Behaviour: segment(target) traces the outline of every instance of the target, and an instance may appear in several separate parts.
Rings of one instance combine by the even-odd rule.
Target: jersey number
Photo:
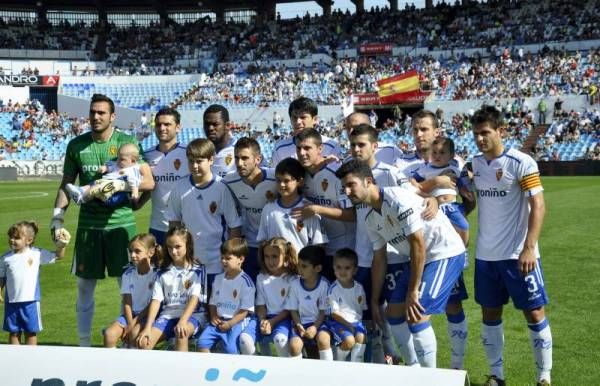
[[[527,288],[530,293],[534,293],[538,291],[538,284],[537,284],[535,276],[532,274],[525,276],[525,280],[528,284],[528,288]]]

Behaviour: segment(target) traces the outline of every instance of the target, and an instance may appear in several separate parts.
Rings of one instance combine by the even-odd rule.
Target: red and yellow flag
[[[411,70],[402,74],[394,76],[377,81],[379,88],[378,94],[382,104],[389,104],[397,102],[398,100],[402,100],[420,90],[419,76],[416,70]]]

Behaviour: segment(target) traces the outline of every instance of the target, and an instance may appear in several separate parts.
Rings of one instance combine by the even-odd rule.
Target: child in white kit
[[[259,263],[261,267],[261,272],[257,277],[256,287],[257,293],[255,305],[258,322],[259,339],[261,343],[261,353],[266,356],[271,354],[269,343],[272,341],[279,357],[289,357],[288,339],[290,331],[290,312],[283,307],[290,290],[291,282],[296,278],[297,266],[297,254],[291,243],[280,237],[275,237],[262,244],[259,254]]]
[[[290,354],[292,358],[301,359],[304,346],[306,345],[308,357],[312,357],[310,354],[315,342],[318,349],[318,358],[324,360],[333,360],[333,355],[330,343],[331,339],[329,331],[325,322],[327,307],[327,297],[329,282],[320,274],[327,254],[322,246],[306,246],[300,252],[298,258],[298,270],[300,277],[292,282],[289,295],[284,306],[290,311],[293,325],[290,334]]]
[[[154,283],[157,275],[156,268],[159,262],[158,257],[162,252],[153,235],[146,233],[136,235],[130,242],[129,247],[131,265],[127,267],[122,276],[121,285],[121,290],[123,309],[123,314],[108,327],[104,331],[104,347],[115,348],[120,338],[126,344],[134,346],[140,330],[144,327],[148,311],[148,306],[151,301]]]
[[[216,275],[212,287],[209,306],[210,323],[205,329],[197,340],[197,347],[199,352],[208,352],[220,341],[222,342],[226,353],[251,355],[255,353],[256,330],[256,320],[253,316],[254,310],[255,286],[251,279],[241,268],[244,260],[248,253],[248,246],[245,240],[240,238],[233,238],[224,242],[221,247],[221,260],[224,272]]]
[[[11,250],[0,257],[0,293],[6,285],[6,293],[3,329],[9,333],[9,344],[21,344],[21,335],[25,334],[25,345],[37,345],[37,335],[42,329],[40,306],[39,275],[39,265],[52,263],[56,260],[64,257],[65,247],[68,243],[68,238],[63,242],[56,241],[56,253],[34,247],[33,246],[38,229],[37,223],[22,221],[11,226],[7,232],[9,244]]]
[[[334,256],[333,263],[336,280],[330,287],[328,291],[328,302],[330,310],[330,318],[328,325],[337,346],[336,360],[345,361],[350,351],[350,361],[355,362],[362,362],[365,350],[367,333],[362,321],[363,312],[367,309],[366,297],[363,287],[358,281],[354,280],[354,276],[357,270],[358,258],[355,252],[347,247],[337,251]]]

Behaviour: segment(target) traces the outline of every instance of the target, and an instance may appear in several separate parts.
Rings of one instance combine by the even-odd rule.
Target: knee
[[[242,333],[239,337],[239,349],[241,354],[246,355],[253,355],[255,351],[255,343],[253,338],[247,334],[246,333]]]
[[[497,321],[501,319],[502,317],[502,307],[497,307],[499,308],[482,308],[482,317],[484,322],[487,321]]]
[[[448,303],[446,307],[446,314],[451,315],[456,315],[460,313],[463,309],[462,304],[462,302],[457,302],[459,303]]]
[[[545,318],[545,311],[544,307],[540,307],[535,309],[524,311],[525,317],[528,323],[538,323],[544,320]]]
[[[330,337],[328,333],[323,331],[320,331],[317,335],[316,339],[317,341],[318,348],[321,350],[328,349],[330,348]]]
[[[340,343],[340,348],[345,351],[348,351],[352,349],[356,342],[353,336],[350,336],[346,338]]]
[[[292,356],[296,356],[300,354],[301,353],[303,348],[303,344],[302,339],[293,337],[289,342],[289,344],[290,352]]]
[[[366,340],[365,337],[365,335],[361,333],[359,333],[355,336],[355,340],[357,344],[364,344]]]

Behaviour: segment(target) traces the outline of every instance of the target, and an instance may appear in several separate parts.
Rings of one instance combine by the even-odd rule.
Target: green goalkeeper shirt
[[[139,146],[135,138],[114,128],[111,137],[105,142],[94,141],[90,132],[85,133],[71,140],[67,147],[64,164],[63,173],[68,176],[79,177],[79,185],[86,185],[103,177],[99,170],[106,162],[117,158],[118,150],[123,144],[132,143]],[[125,204],[114,207],[108,207],[98,200],[93,200],[81,205],[78,223],[78,227],[84,229],[111,229],[136,224],[130,204]]]

